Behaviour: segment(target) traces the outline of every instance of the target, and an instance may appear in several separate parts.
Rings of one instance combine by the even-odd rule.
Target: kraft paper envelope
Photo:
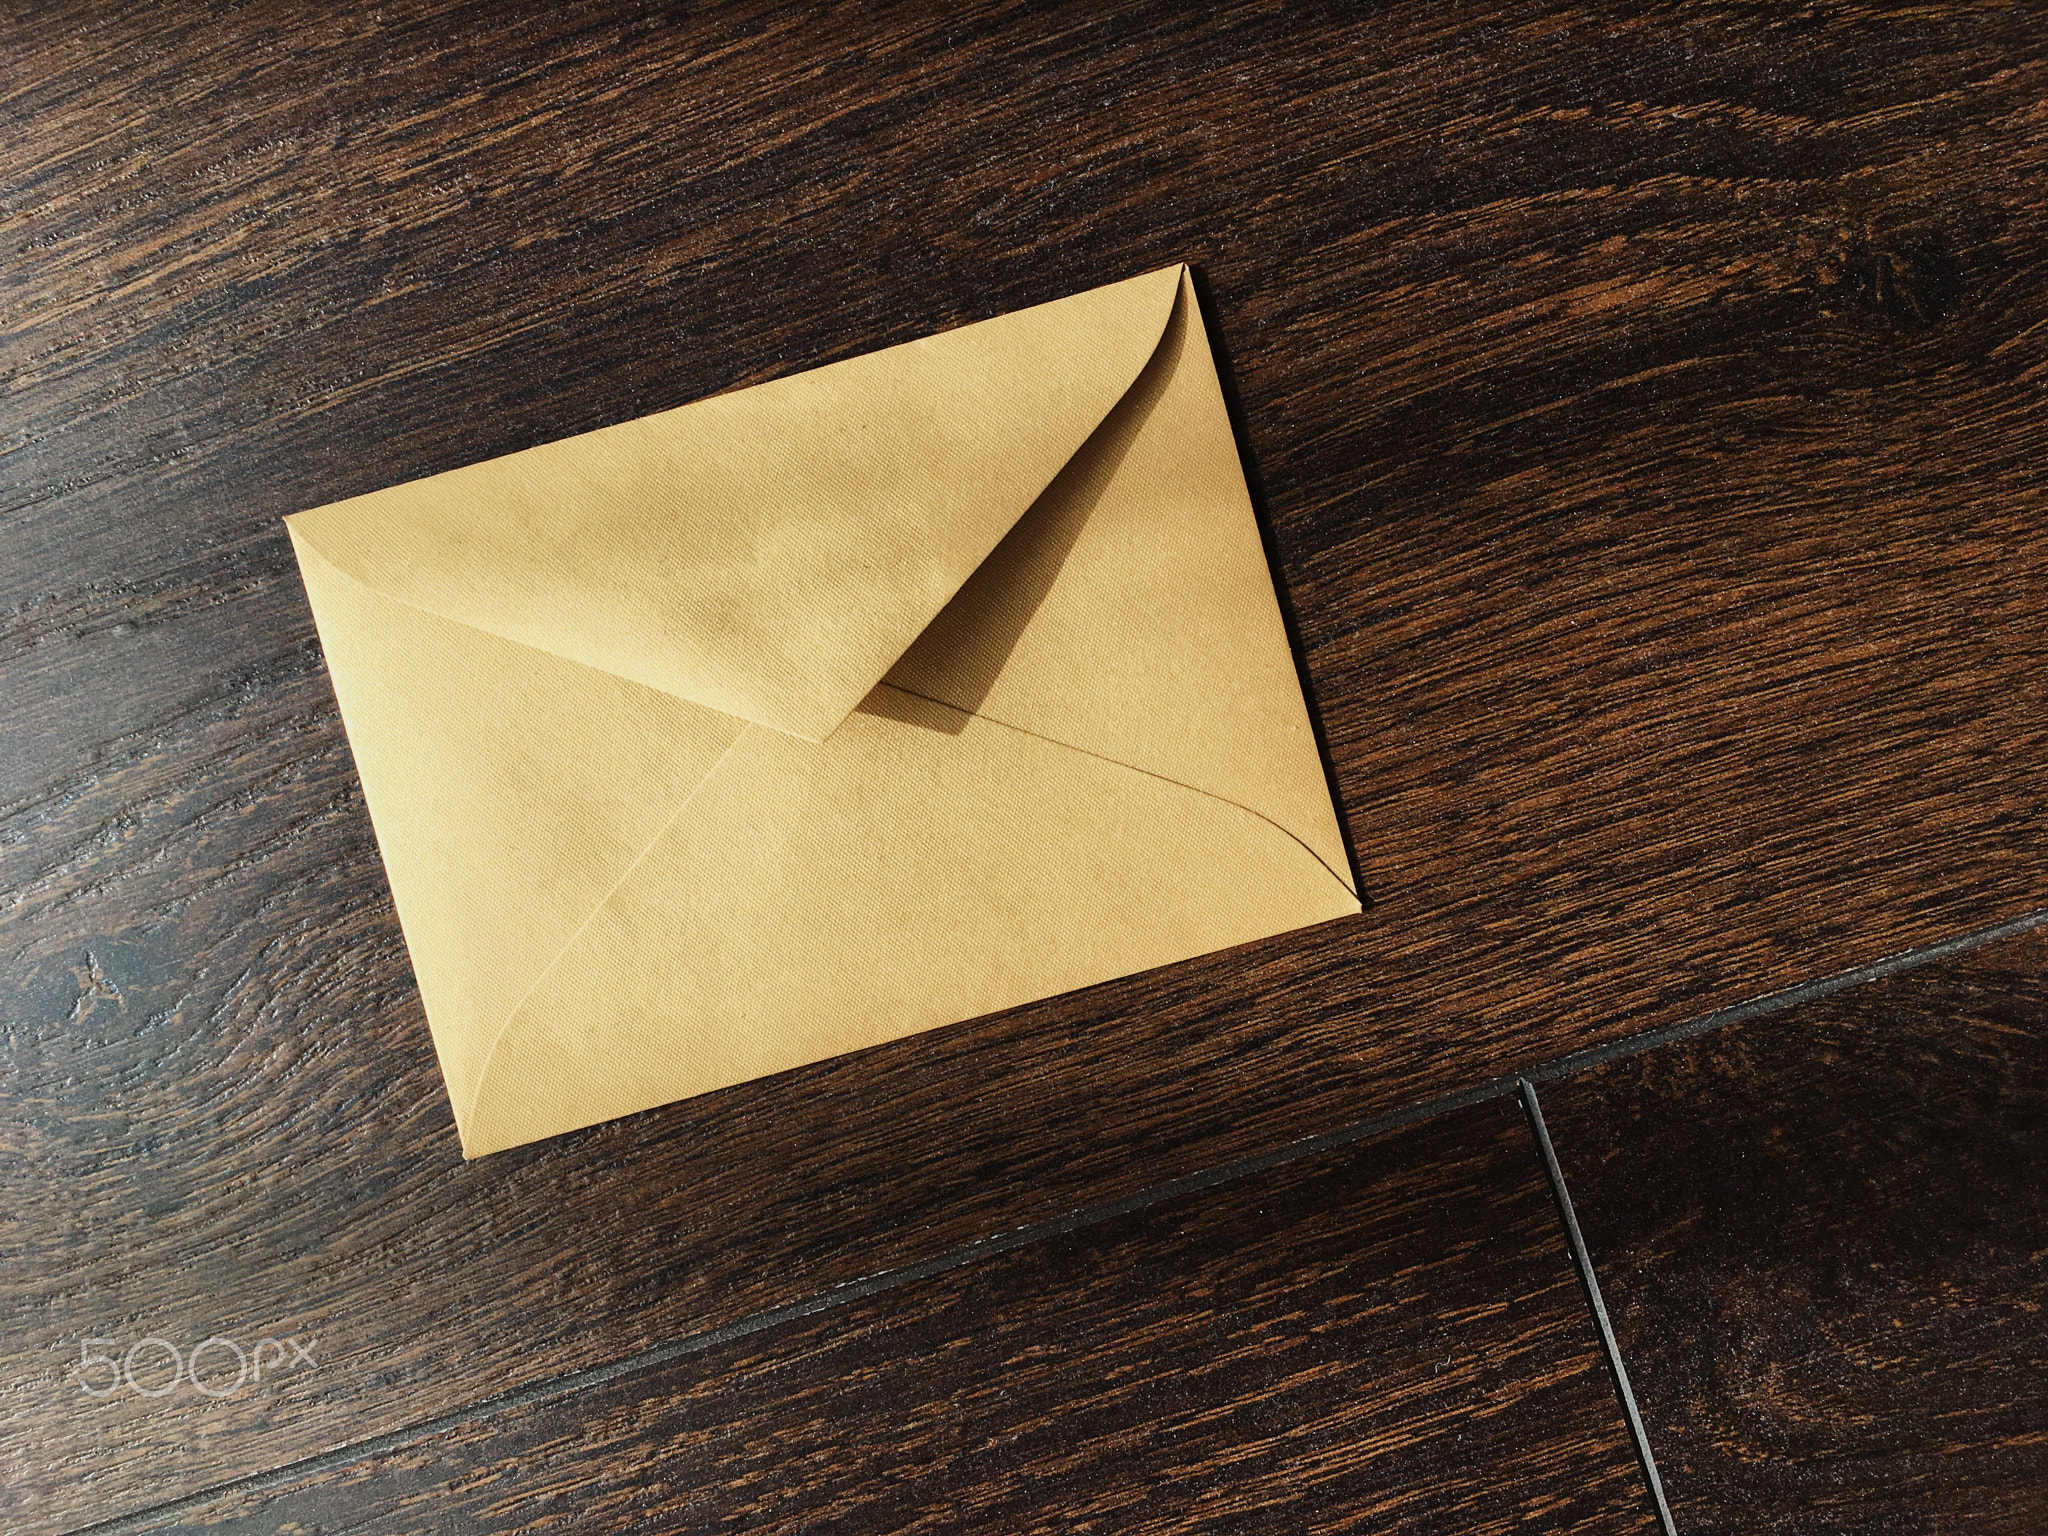
[[[1360,910],[1193,290],[1175,268],[288,518],[467,1156],[477,1156],[870,1045]]]

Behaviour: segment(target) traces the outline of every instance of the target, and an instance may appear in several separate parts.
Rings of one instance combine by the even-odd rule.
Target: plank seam
[[[67,1530],[63,1536],[131,1536],[225,1498],[268,1491],[321,1471],[343,1467],[505,1411],[576,1394],[752,1335],[1027,1246],[1333,1150],[1471,1105],[1515,1095],[1536,1126],[1535,1086],[1723,1026],[1780,1011],[2048,925],[2048,907],[1998,925],[1906,950],[1867,965],[1760,996],[1750,1001],[1555,1059],[1522,1072],[1499,1075],[1464,1090],[1413,1104],[1036,1223],[977,1238],[921,1261],[877,1272],[611,1362],[562,1374],[471,1402],[444,1414],[224,1482],[126,1514]],[[1665,1536],[1673,1533],[1659,1487],[1657,1498]],[[1574,1233],[1559,1174],[1552,1184]],[[1590,1267],[1581,1271],[1581,1281],[1593,1295]],[[1537,1140],[1555,1165],[1546,1133]],[[1621,1371],[1619,1354],[1609,1354],[1610,1370]],[[1648,1457],[1647,1440],[1638,1441],[1639,1460]],[[1574,1238],[1575,1265],[1584,1251]]]
[[[1589,1253],[1584,1242],[1560,1164],[1545,1125],[1535,1085],[1524,1078],[1519,1086],[1519,1095],[1563,1227],[1573,1265],[1594,1323],[1605,1362],[1662,1536],[1677,1536],[1676,1527],[1665,1495],[1646,1428],[1643,1422]]]

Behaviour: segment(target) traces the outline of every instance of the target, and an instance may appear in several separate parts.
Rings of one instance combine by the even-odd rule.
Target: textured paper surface
[[[1176,268],[287,519],[368,801],[467,1155],[480,1155],[880,1042],[1359,910],[1191,284]]]

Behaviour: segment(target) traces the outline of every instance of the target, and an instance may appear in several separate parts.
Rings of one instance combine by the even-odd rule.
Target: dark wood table
[[[1909,1399],[1887,1465],[1934,1458],[1902,1499],[1873,1472],[1858,1519],[1979,1517],[1973,1529],[2038,1528],[2047,1423],[2018,1322],[2042,1297],[2039,1220],[2013,1170],[2038,1153],[2048,903],[2048,17],[2030,5],[848,7],[282,4],[16,7],[0,23],[0,1524],[39,1531],[245,1521],[249,1529],[1655,1529],[1638,1449],[1676,1425],[1664,1473],[1685,1529],[1746,1529],[1740,1467],[1785,1449],[1748,1420],[1815,1207],[1876,1163],[1855,1127],[1918,1103],[1954,1153],[1869,1208],[1954,1211],[1959,1167],[1993,1236],[1900,1280],[1930,1381],[1972,1339],[1980,1399],[1947,1400],[1993,1464],[1911,1441]],[[464,1164],[281,516],[1177,262],[1193,262],[1367,905],[1362,915]],[[1711,1290],[1749,1272],[1764,1228],[1683,1204],[1713,1146],[1772,1146],[1816,1095],[1840,1089],[1840,1137],[1784,1175],[1780,1287]],[[95,1355],[152,1340],[278,1342],[263,1379],[217,1397],[152,1346],[95,1396]],[[1642,1414],[1630,1416],[1574,1263],[1605,1252],[1620,1357],[1636,1362]],[[1585,1243],[1562,1227],[1525,1078],[1581,1195]],[[1920,1046],[1884,1033],[1906,986]]]

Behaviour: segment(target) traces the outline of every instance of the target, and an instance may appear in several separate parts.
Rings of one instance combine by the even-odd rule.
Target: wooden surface
[[[1258,5],[949,9],[941,20],[723,5],[679,21],[603,6],[456,8],[403,2],[360,15],[307,6],[35,9],[0,37],[0,1019],[6,1030],[0,1381],[7,1522],[60,1528],[396,1428],[1076,1206],[2047,904],[2042,514],[2048,25],[2029,7],[1384,7],[1345,18]],[[1183,260],[1197,262],[1370,910],[1363,918],[1061,999],[464,1166],[280,515]],[[317,1336],[319,1366],[229,1400],[83,1398],[70,1367],[82,1337]]]
[[[1545,1088],[1543,1104],[1681,1532],[1694,1536],[1769,1530],[1790,1536],[2025,1535],[2048,1529],[2048,1207],[2048,932],[2040,931],[1775,1017],[1712,1032]]]
[[[176,1525],[256,1532],[287,1530],[526,1532],[576,1530],[800,1531],[1177,1532],[1654,1533],[1655,1524],[1522,1111],[1507,1098],[946,1273],[594,1388],[569,1401],[524,1405],[185,1513]]]

